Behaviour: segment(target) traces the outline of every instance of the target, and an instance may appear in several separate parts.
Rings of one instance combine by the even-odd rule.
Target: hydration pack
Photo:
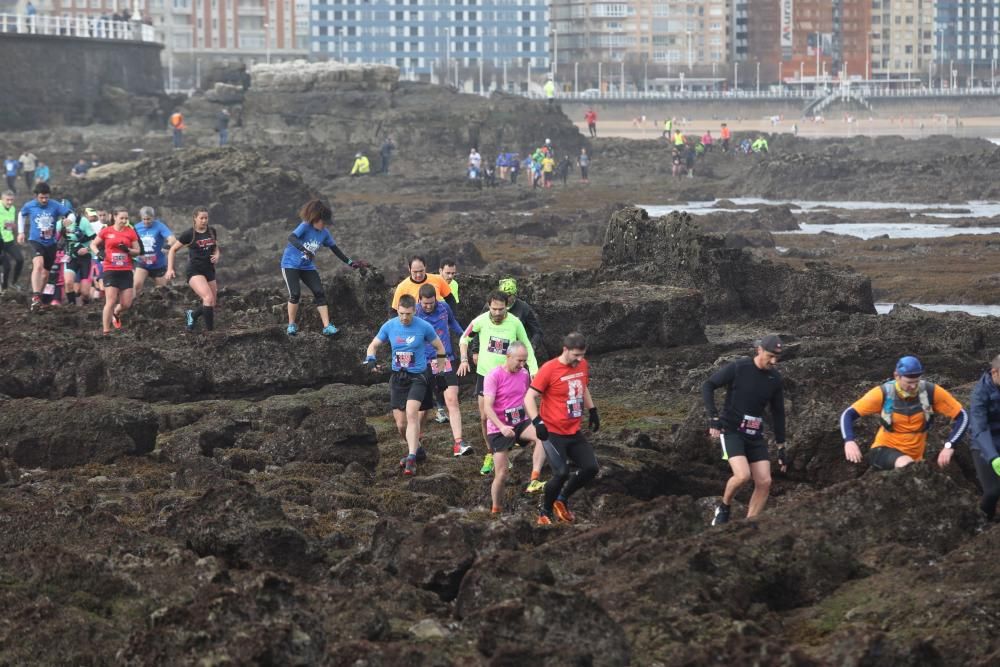
[[[892,417],[894,410],[894,403],[896,396],[896,384],[894,380],[890,380],[882,385],[883,405],[880,417],[881,425],[888,431],[892,432]],[[925,380],[919,380],[917,393],[924,416],[924,431],[930,430],[933,419],[933,410],[930,397],[930,386]]]

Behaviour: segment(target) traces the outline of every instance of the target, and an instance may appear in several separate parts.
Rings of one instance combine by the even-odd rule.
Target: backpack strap
[[[891,432],[892,430],[892,418],[895,395],[896,395],[895,386],[895,382],[891,380],[881,384],[883,396],[883,404],[880,416],[880,423],[885,430]]]
[[[924,416],[924,431],[930,430],[932,424],[934,415],[931,395],[935,387],[935,384],[920,380],[918,387],[918,394]]]

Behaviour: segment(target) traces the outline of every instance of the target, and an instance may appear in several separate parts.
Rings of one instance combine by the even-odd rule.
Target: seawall
[[[0,38],[0,88],[4,101],[0,106],[0,130],[29,129],[66,124],[83,125],[95,122],[113,122],[120,119],[124,112],[141,111],[142,106],[163,93],[163,76],[160,58],[161,45],[157,43],[91,39],[63,36],[29,35],[4,33]]]

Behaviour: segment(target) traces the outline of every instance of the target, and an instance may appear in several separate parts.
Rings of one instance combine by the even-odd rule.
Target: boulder
[[[97,397],[54,401],[36,399],[0,400],[0,456],[12,459],[21,467],[55,469],[94,463],[111,463],[124,456],[145,454],[152,451],[156,442],[158,422],[156,415],[148,405],[134,400]]]

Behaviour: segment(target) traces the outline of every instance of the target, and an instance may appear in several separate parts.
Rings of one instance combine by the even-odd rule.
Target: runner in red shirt
[[[113,225],[102,228],[90,245],[94,256],[100,256],[100,247],[104,248],[103,257],[104,280],[106,301],[102,315],[103,335],[109,335],[112,326],[119,331],[122,327],[120,315],[130,308],[134,297],[133,282],[133,258],[141,253],[138,236],[135,231],[129,224],[129,215],[127,209],[117,206],[113,211]]]
[[[593,109],[589,109],[585,114],[585,120],[588,126],[589,134],[591,138],[595,138],[597,135],[596,125],[597,119],[597,114]]]
[[[585,359],[586,339],[581,333],[570,333],[565,337],[561,355],[544,364],[533,379],[525,398],[525,408],[535,427],[537,437],[544,442],[545,452],[554,476],[546,483],[543,504],[538,520],[539,526],[552,524],[553,511],[560,521],[573,522],[575,517],[566,504],[569,496],[587,484],[597,475],[599,468],[593,449],[580,430],[584,409],[589,410],[589,427],[594,433],[599,430],[600,420],[589,390],[589,367]],[[570,475],[569,464],[571,460],[578,469]],[[541,401],[540,411],[537,405],[539,397]]]

